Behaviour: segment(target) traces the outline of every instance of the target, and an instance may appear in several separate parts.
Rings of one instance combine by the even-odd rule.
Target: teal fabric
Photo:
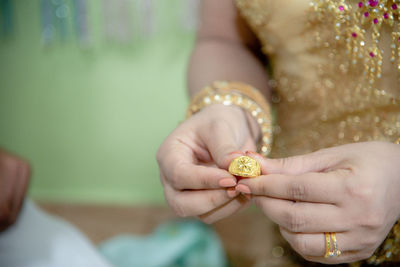
[[[197,221],[191,220],[170,222],[160,225],[153,233],[147,236],[118,236],[100,245],[99,250],[115,267],[131,267],[135,266],[148,267],[181,267],[185,266],[196,267],[204,266],[223,267],[227,266],[227,261],[220,241],[215,231],[210,227]]]

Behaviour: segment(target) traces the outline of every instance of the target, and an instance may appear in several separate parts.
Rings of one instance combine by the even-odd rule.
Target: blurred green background
[[[105,31],[103,1],[88,0],[88,20],[90,42],[82,44],[76,36],[72,19],[67,21],[67,34],[64,39],[56,36],[51,43],[44,44],[42,38],[40,0],[18,0],[13,2],[12,14],[13,18],[12,33],[0,39],[0,146],[27,158],[33,166],[33,175],[29,195],[37,200],[59,202],[143,204],[164,202],[155,155],[160,144],[172,129],[183,119],[187,100],[185,89],[185,72],[186,64],[194,39],[194,30],[187,30],[181,21],[185,0],[153,0],[153,32],[149,34],[139,33],[140,25],[135,24],[135,3],[140,0],[132,0],[133,35],[129,41],[121,42],[106,38]],[[69,6],[72,1],[64,0]]]

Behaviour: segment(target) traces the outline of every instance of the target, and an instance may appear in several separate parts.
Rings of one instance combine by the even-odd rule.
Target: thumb
[[[203,129],[201,136],[202,140],[206,146],[214,161],[218,167],[223,169],[227,169],[231,161],[236,157],[241,156],[245,154],[243,151],[239,151],[241,146],[237,140],[235,136],[235,129],[232,128],[230,124],[225,121],[221,120],[212,123],[210,129]]]
[[[280,158],[274,159],[266,158],[259,154],[254,152],[247,151],[246,155],[251,157],[255,159],[260,163],[261,169],[262,174],[277,174],[294,175],[298,175],[310,172],[321,172],[326,170],[330,168],[334,165],[338,163],[338,157],[333,154],[329,149],[327,149],[307,154],[284,158]]]

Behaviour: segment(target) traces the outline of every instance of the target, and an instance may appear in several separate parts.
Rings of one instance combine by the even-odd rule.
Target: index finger
[[[253,195],[265,196],[295,201],[310,202],[336,204],[340,201],[340,193],[343,189],[342,176],[336,170],[335,172],[323,173],[307,173],[300,175],[286,175],[278,174],[262,175],[257,178],[241,180],[236,188],[239,192],[255,194]]]
[[[185,144],[178,144],[176,143],[165,149],[169,153],[163,153],[163,158],[160,162],[160,166],[167,182],[176,190],[186,190],[215,189],[223,187],[231,187],[236,186],[237,179],[226,170],[217,168],[218,167],[200,165],[197,161],[192,149]]]

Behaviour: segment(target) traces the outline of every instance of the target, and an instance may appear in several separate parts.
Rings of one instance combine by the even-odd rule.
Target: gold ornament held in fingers
[[[236,158],[230,163],[229,170],[230,173],[236,176],[247,178],[251,178],[256,177],[261,175],[261,171],[260,164],[254,159],[250,157],[246,156],[241,156],[237,158]]]

